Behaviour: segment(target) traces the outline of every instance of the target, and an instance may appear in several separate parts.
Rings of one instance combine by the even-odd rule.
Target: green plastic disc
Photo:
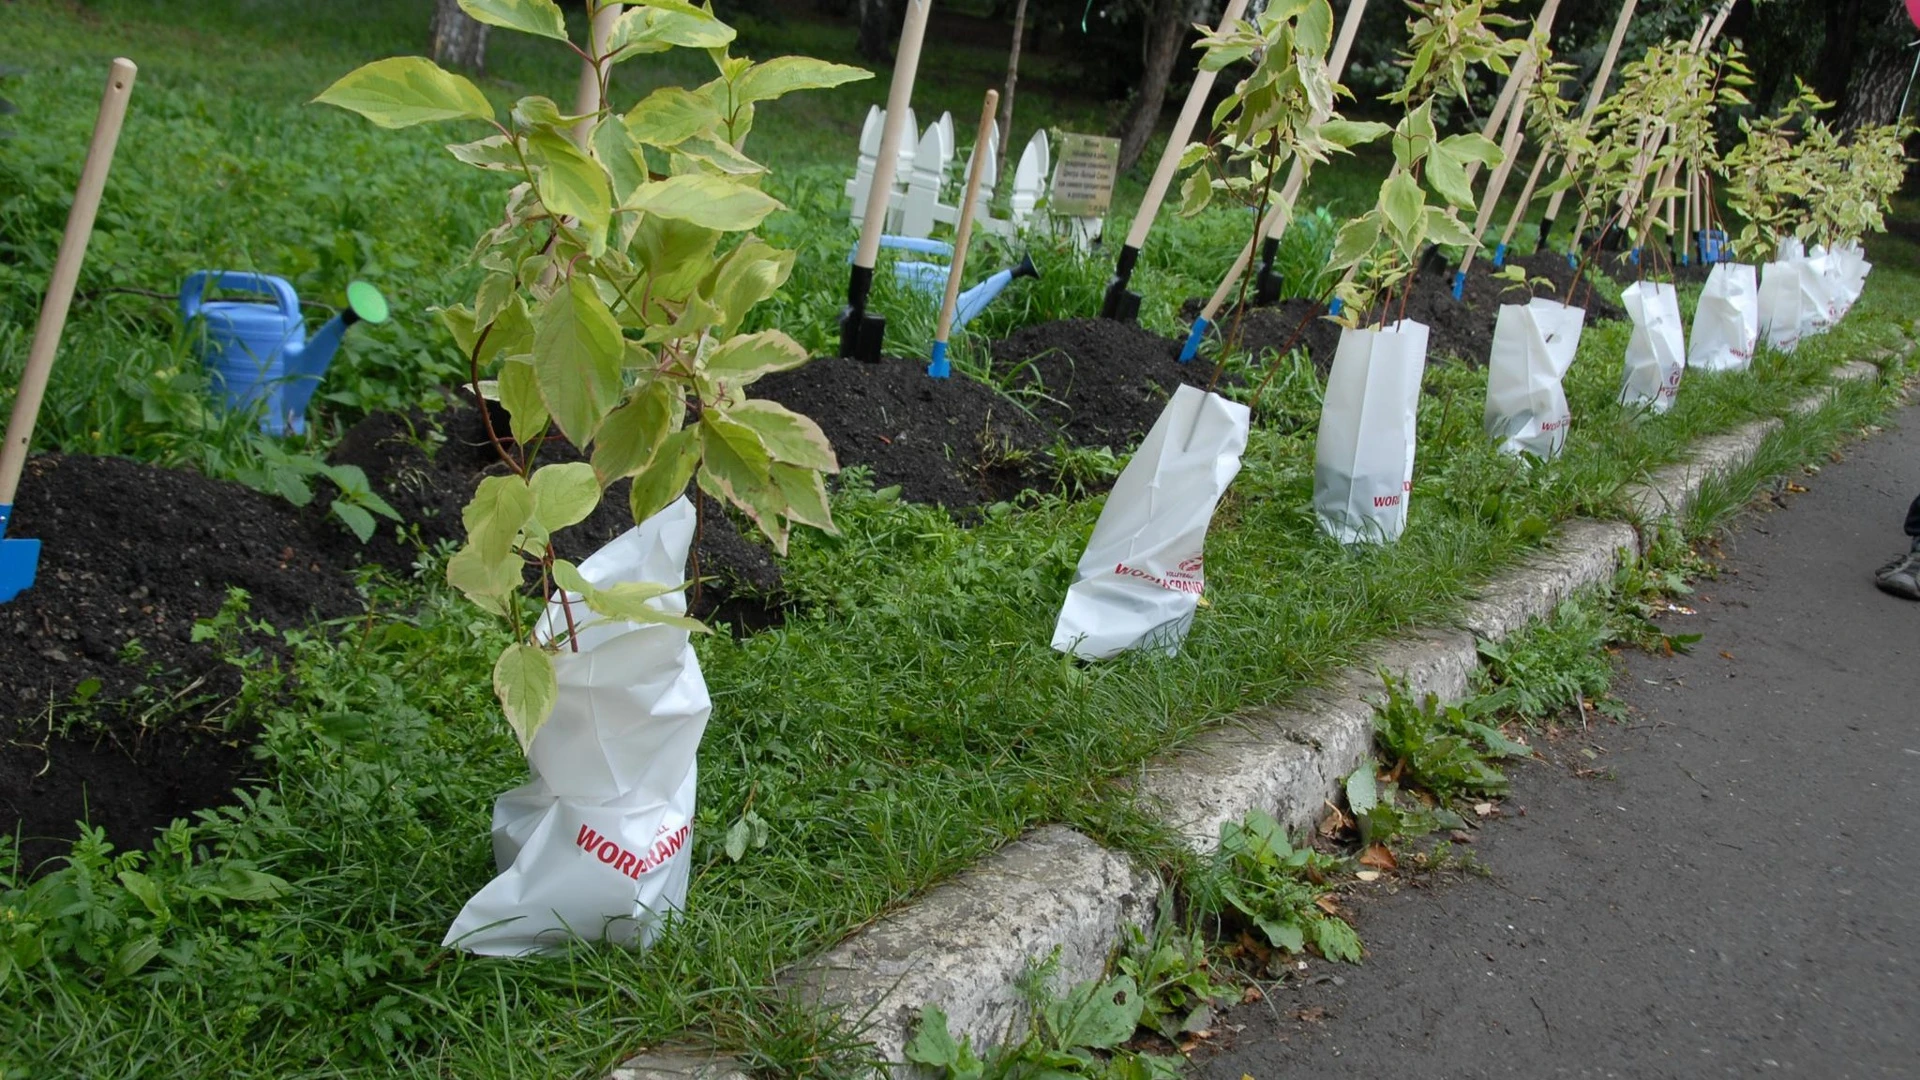
[[[360,320],[374,324],[384,323],[389,317],[389,306],[387,301],[378,289],[370,283],[363,281],[353,281],[347,286],[346,294],[349,307]]]

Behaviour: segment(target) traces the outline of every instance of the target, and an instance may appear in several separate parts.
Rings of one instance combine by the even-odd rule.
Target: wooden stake
[[[598,8],[592,21],[590,37],[592,55],[601,59],[597,64],[583,59],[578,85],[574,114],[588,118],[581,121],[572,128],[573,141],[582,149],[590,151],[588,144],[592,123],[591,116],[602,108],[602,86],[611,65],[607,47],[613,26],[622,12],[622,3],[607,3]]]
[[[1499,241],[1500,248],[1504,249],[1509,246],[1520,222],[1524,218],[1526,210],[1532,200],[1533,194],[1550,156],[1543,147],[1539,153],[1513,209]]]
[[[1525,98],[1537,73],[1537,65],[1523,61],[1524,75],[1519,84],[1517,98],[1509,111],[1507,127],[1501,145],[1502,159],[1494,171],[1482,196],[1470,238],[1456,270],[1456,283],[1470,268],[1480,246],[1480,237],[1489,226],[1498,201],[1518,155],[1524,136]]]
[[[1737,0],[1725,0],[1711,20],[1703,17],[1701,26],[1689,43],[1689,50],[1697,54],[1711,48]],[[1642,161],[1658,153],[1670,129],[1670,125],[1662,125],[1653,132],[1642,152]],[[1630,219],[1643,192],[1638,189],[1630,189],[1622,195],[1620,206],[1623,220]],[[1668,182],[1657,187],[1670,187],[1672,182],[1670,172]]]
[[[870,270],[875,266],[888,210],[899,150],[932,0],[908,0],[906,18],[897,52],[887,104],[881,143],[877,154],[864,217],[853,266]]]
[[[932,0],[907,0],[906,17],[897,51],[881,139],[871,178],[857,248],[849,273],[847,303],[839,315],[840,356],[874,362],[881,360],[885,321],[868,315],[866,308],[888,211],[900,146]]]
[[[969,247],[978,196],[987,155],[981,152],[994,129],[999,92],[989,89],[985,95],[975,150],[973,154],[956,228],[956,234],[946,289],[939,315],[935,338],[937,353],[944,353],[943,347],[948,341],[963,279],[963,269]]]
[[[1137,250],[1142,248],[1173,177],[1177,171],[1179,161],[1217,77],[1217,72],[1202,69],[1196,72],[1190,92],[1184,104],[1127,235],[1125,245]],[[1230,0],[1221,19],[1217,32],[1231,27],[1240,19],[1248,0]]]
[[[1341,78],[1366,7],[1367,0],[1353,0],[1345,16],[1329,60],[1329,71],[1335,82]],[[1283,204],[1290,208],[1304,183],[1304,171],[1297,160],[1290,170],[1288,179],[1282,195]],[[1264,235],[1266,240],[1279,241],[1291,223],[1291,213],[1278,217]],[[1250,261],[1252,249],[1250,244],[1245,258]]]
[[[1577,127],[1577,134],[1584,135],[1598,106],[1605,96],[1608,83],[1627,30],[1636,8],[1637,0],[1624,0],[1607,49],[1590,90]],[[1567,188],[1563,188],[1552,195],[1543,219],[1550,223],[1555,219],[1564,201]],[[1571,174],[1577,163],[1569,156],[1562,170],[1562,179]]]
[[[48,381],[128,105],[138,68],[128,58],[113,59],[93,132],[10,415],[4,443],[0,443],[0,531],[4,531],[5,511],[14,501]]]
[[[1483,136],[1491,141],[1512,108],[1519,107],[1534,76],[1532,54],[1530,49],[1512,69],[1500,96],[1483,129]],[[1547,0],[1528,35],[1529,42],[1536,35],[1545,34],[1550,43],[1551,28],[1559,5],[1559,0]],[[1470,161],[1465,168],[1469,188],[1476,179],[1480,165],[1479,161]]]
[[[1291,219],[1291,209],[1304,183],[1305,170],[1297,159],[1292,165],[1283,191],[1254,235],[1277,241],[1282,237]],[[1251,236],[1202,311],[1196,326],[1202,331],[1217,315],[1234,285],[1250,266],[1255,245]],[[1331,77],[1336,81],[1341,77],[1366,7],[1366,0],[1353,0],[1345,14],[1328,65]]]

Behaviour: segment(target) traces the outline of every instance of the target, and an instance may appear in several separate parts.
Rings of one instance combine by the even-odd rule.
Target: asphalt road
[[[1920,605],[1878,593],[1870,573],[1902,548],[1901,515],[1920,486],[1920,408],[1906,408],[1892,430],[1850,448],[1846,460],[1794,480],[1811,490],[1787,496],[1785,508],[1744,513],[1723,545],[1726,565],[1668,625],[1705,635],[1687,656],[1629,655],[1617,687],[1636,712],[1631,722],[1556,741],[1546,762],[1519,766],[1505,817],[1478,830],[1471,849],[1487,872],[1356,900],[1355,917],[1369,956],[1361,967],[1317,963],[1260,1003],[1234,1009],[1220,1026],[1221,1051],[1194,1070],[1207,1078],[1362,1077],[1920,1077],[1920,861],[1913,830],[1920,817]]]

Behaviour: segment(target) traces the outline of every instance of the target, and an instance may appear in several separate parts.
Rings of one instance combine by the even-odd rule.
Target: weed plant
[[[1219,848],[1210,866],[1187,879],[1192,906],[1198,914],[1232,931],[1245,926],[1257,931],[1272,948],[1296,954],[1305,951],[1309,943],[1326,959],[1358,963],[1362,954],[1358,937],[1345,919],[1322,908],[1319,901],[1330,891],[1330,879],[1344,861],[1320,852],[1304,842],[1296,846],[1272,816],[1255,809],[1243,821],[1222,824]]]
[[[945,1013],[935,1005],[924,1006],[914,1037],[905,1050],[908,1060],[943,1080],[1166,1080],[1179,1077],[1181,1058],[1126,1050],[1121,1044],[1131,1040],[1141,1020],[1145,998],[1130,975],[1080,983],[1062,993],[1054,991],[1046,974],[1029,977],[1027,1030],[1009,1032],[1007,1038],[982,1058],[965,1035],[957,1041],[951,1034]]]
[[[1586,594],[1565,603],[1549,618],[1532,625],[1500,642],[1481,641],[1478,648],[1482,666],[1474,673],[1483,706],[1531,725],[1577,711],[1583,720],[1588,699],[1617,719],[1621,707],[1606,698],[1615,672],[1608,647],[1635,635],[1633,629],[1621,625],[1628,619],[1607,598]]]
[[[1376,710],[1375,739],[1391,772],[1448,804],[1465,797],[1505,795],[1509,783],[1497,760],[1531,756],[1531,749],[1500,732],[1493,708],[1483,696],[1453,706],[1440,703],[1432,693],[1416,700],[1390,680],[1388,698]]]

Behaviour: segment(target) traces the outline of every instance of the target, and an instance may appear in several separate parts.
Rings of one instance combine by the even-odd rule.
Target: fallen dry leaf
[[[1349,820],[1346,815],[1331,803],[1326,802],[1330,812],[1321,819],[1316,830],[1322,837],[1333,838],[1349,827]]]
[[[1492,815],[1495,811],[1495,807],[1493,803],[1489,802],[1479,802],[1474,805],[1473,809],[1476,815],[1482,817],[1486,817]]]
[[[1786,490],[1790,493],[1805,493],[1809,491],[1809,488],[1791,481],[1786,483]]]
[[[1356,878],[1360,881],[1366,883],[1371,883],[1377,881],[1383,876],[1381,871],[1377,870],[1363,870],[1356,872]]]
[[[1734,655],[1727,651],[1722,650],[1718,653],[1722,658],[1731,661],[1736,659]]]
[[[1332,895],[1321,895],[1315,899],[1315,905],[1326,914],[1336,916],[1340,914],[1339,905]]]
[[[1398,863],[1396,857],[1385,845],[1377,843],[1368,847],[1361,855],[1357,861],[1362,865],[1387,870],[1397,869]]]
[[[1256,1003],[1264,999],[1264,993],[1258,987],[1250,986],[1245,991],[1242,996],[1242,1004],[1251,1004]]]

